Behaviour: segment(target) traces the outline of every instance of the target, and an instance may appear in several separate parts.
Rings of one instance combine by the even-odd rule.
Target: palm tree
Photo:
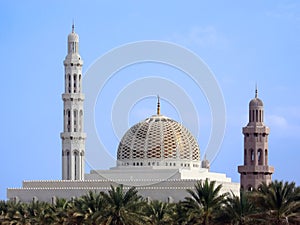
[[[8,201],[6,204],[6,209],[3,214],[3,223],[0,224],[7,225],[5,224],[16,225],[21,225],[28,224],[28,217],[26,211],[26,204],[24,203],[12,201]]]
[[[154,200],[147,204],[144,209],[145,214],[149,219],[149,224],[154,225],[162,225],[169,224],[173,221],[172,217],[173,217],[175,205],[173,204],[163,202],[156,200]]]
[[[264,221],[269,223],[278,225],[285,224],[300,224],[300,193],[299,188],[295,187],[295,183],[293,182],[289,183],[275,180],[268,185],[264,183],[259,186],[258,190],[253,192],[252,198],[257,207],[261,210],[260,216]]]
[[[68,216],[68,212],[67,212],[69,208],[70,204],[71,203],[67,200],[63,198],[57,198],[55,202],[53,203],[51,208],[53,209],[55,216],[55,220],[54,224],[67,224]]]
[[[30,224],[36,224],[43,225],[52,224],[55,220],[55,214],[53,210],[50,206],[50,204],[46,202],[33,201],[28,204],[27,203],[26,211],[27,217]]]
[[[229,224],[239,225],[256,224],[253,219],[252,215],[255,215],[256,211],[254,206],[248,197],[249,193],[242,191],[241,191],[240,196],[236,196],[233,192],[226,200],[226,202],[224,207],[222,207],[221,213],[217,220],[223,224],[226,222],[231,223]]]
[[[222,186],[221,184],[215,187],[216,182],[214,181],[209,182],[207,178],[203,183],[199,180],[195,185],[195,190],[188,189],[187,191],[192,197],[185,197],[185,205],[188,209],[189,218],[193,224],[199,224],[208,225],[216,217],[218,212],[220,209],[221,205],[225,203],[225,198],[229,193],[221,194],[220,193]]]
[[[188,224],[188,218],[187,220],[188,215],[188,211],[186,206],[185,208],[185,202],[179,201],[181,202],[175,203],[175,204],[173,208],[174,210],[174,212],[172,216],[173,222],[172,220],[172,225],[184,225]]]
[[[78,214],[82,214],[82,215],[84,218],[84,223],[89,224],[96,224],[96,220],[100,218],[104,210],[104,201],[102,195],[98,193],[91,191],[89,191],[88,194],[85,195],[78,199],[77,203],[79,204],[80,208]]]
[[[95,213],[94,218],[95,216],[97,222],[108,225],[115,225],[132,224],[132,225],[144,223],[146,219],[141,209],[146,203],[143,201],[141,196],[137,194],[137,190],[132,186],[126,193],[123,189],[123,185],[115,187],[111,186],[111,190],[108,191],[108,193],[104,192],[99,193],[103,196],[104,204],[106,205],[105,209],[101,212]]]

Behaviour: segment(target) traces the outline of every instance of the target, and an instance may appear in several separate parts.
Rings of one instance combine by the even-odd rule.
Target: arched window
[[[75,178],[76,180],[80,178],[79,177],[78,168],[80,168],[79,165],[79,155],[77,150],[75,150],[74,153],[74,172]]]
[[[248,159],[247,154],[247,149],[244,149],[244,164],[247,165],[247,157]]]
[[[79,132],[82,132],[83,126],[83,119],[82,121],[83,115],[83,110],[80,110],[79,121]]]
[[[258,122],[258,110],[256,110],[256,115],[255,122]]]
[[[254,150],[252,149],[250,150],[251,154],[250,156],[251,158],[251,164],[255,163],[254,162]]]
[[[78,128],[77,130],[78,124],[78,111],[76,110],[74,110],[74,129],[73,127],[74,132],[77,132]]]
[[[266,148],[265,151],[265,165],[268,165],[268,152]]]
[[[78,87],[78,91],[80,94],[81,90],[81,74],[79,74]]]
[[[70,132],[71,130],[71,114],[69,108],[67,111],[67,131]]]
[[[72,75],[68,74],[68,93],[71,93],[71,76]]]
[[[73,83],[74,93],[76,93],[77,89],[77,76],[75,73],[73,76]]]
[[[263,165],[263,162],[262,151],[263,150],[259,149],[257,154],[258,158],[258,165]]]
[[[67,149],[66,155],[67,157],[67,179],[70,179],[70,153]]]

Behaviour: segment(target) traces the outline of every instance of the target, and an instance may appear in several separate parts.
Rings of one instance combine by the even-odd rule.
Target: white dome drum
[[[117,166],[156,166],[169,168],[171,167],[176,168],[181,167],[192,168],[196,168],[200,167],[200,150],[196,140],[187,128],[186,128],[179,123],[167,117],[160,115],[155,115],[144,120],[133,126],[126,132],[121,141],[118,148],[117,159]]]

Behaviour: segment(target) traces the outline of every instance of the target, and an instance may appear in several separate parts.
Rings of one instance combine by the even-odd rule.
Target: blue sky
[[[64,75],[63,60],[66,55],[66,41],[74,18],[77,33],[80,37],[80,53],[84,61],[84,73],[102,55],[112,49],[130,42],[149,40],[158,40],[171,42],[182,46],[194,52],[206,63],[215,75],[224,96],[227,122],[224,140],[218,155],[212,164],[211,169],[218,172],[225,172],[234,181],[239,182],[237,166],[243,163],[243,137],[240,129],[247,124],[248,103],[254,96],[255,82],[259,89],[259,97],[264,101],[266,121],[271,130],[269,141],[269,163],[275,167],[274,179],[300,182],[299,166],[300,150],[300,84],[299,80],[300,38],[300,2],[293,1],[145,1],[0,1],[0,37],[2,85],[0,92],[2,98],[0,114],[1,130],[0,199],[6,199],[6,187],[20,187],[22,180],[48,180],[61,178],[61,141],[59,135],[62,130],[62,112],[63,106],[61,95],[64,90]],[[172,68],[156,64],[147,63],[131,66],[120,71],[111,78],[98,97],[95,119],[98,133],[111,155],[115,155],[119,139],[114,135],[111,123],[111,111],[113,103],[121,89],[140,77],[147,76],[163,77],[181,86],[194,103],[199,117],[199,131],[196,135],[201,149],[202,156],[208,142],[211,126],[210,110],[204,93],[196,87],[190,78]],[[120,111],[120,117],[128,118],[129,126],[155,113],[156,100],[154,96],[146,96],[128,112]],[[185,124],[174,105],[162,96],[162,113]]]

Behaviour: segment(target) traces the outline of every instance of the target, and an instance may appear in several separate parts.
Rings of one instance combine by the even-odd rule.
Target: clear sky
[[[2,98],[0,114],[1,134],[0,199],[6,199],[6,187],[20,187],[22,180],[48,180],[61,178],[61,140],[63,103],[60,97],[64,90],[64,75],[63,60],[66,55],[67,37],[71,30],[72,20],[75,20],[76,31],[80,37],[80,54],[84,61],[84,74],[99,57],[112,49],[130,42],[149,40],[167,41],[183,46],[198,55],[208,66],[215,75],[223,94],[226,106],[227,125],[223,143],[216,158],[212,163],[211,170],[225,173],[236,182],[240,182],[236,166],[243,164],[243,137],[240,129],[247,124],[248,103],[254,97],[255,83],[258,83],[259,97],[264,101],[265,109],[266,123],[271,129],[269,140],[269,163],[275,167],[274,179],[300,182],[300,100],[300,81],[299,77],[300,65],[300,3],[296,1],[59,1],[0,1],[0,54],[2,87],[0,91]],[[211,117],[209,105],[204,93],[197,87],[189,77],[170,67],[153,63],[143,63],[125,68],[113,76],[99,94],[95,110],[95,118],[98,134],[111,155],[115,156],[118,144],[118,138],[114,133],[111,122],[111,111],[120,91],[136,80],[145,77],[158,77],[171,81],[184,90],[194,104],[199,117],[195,126],[189,129],[199,128],[195,135],[199,143],[202,158],[207,145],[211,129]],[[156,100],[154,96],[145,95],[130,111],[119,110],[119,117],[128,119],[128,127],[155,113]],[[172,104],[166,96],[162,96],[162,113],[185,124],[178,110],[181,106]],[[92,168],[86,167],[87,172]]]

